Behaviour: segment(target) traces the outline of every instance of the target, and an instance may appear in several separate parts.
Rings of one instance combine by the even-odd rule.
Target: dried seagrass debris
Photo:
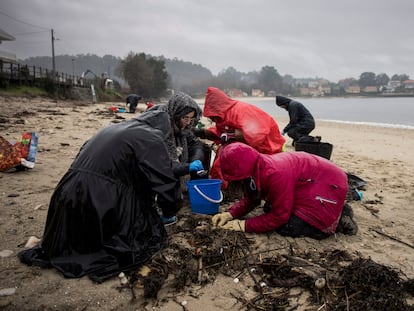
[[[263,311],[270,310],[288,310],[285,308],[289,307],[289,290],[275,290],[277,291],[272,291],[261,293],[249,300],[243,297],[241,294],[237,296],[233,294],[233,297],[239,301],[241,305],[240,310],[244,307],[248,310],[259,310]]]
[[[209,215],[181,215],[179,223],[169,229],[169,246],[155,255],[147,264],[151,271],[145,278],[135,272],[129,275],[129,285],[133,292],[139,283],[144,289],[144,298],[156,298],[160,289],[165,285],[170,286],[174,292],[179,292],[194,285],[204,285],[213,282],[219,273],[236,279],[241,275],[248,273],[253,282],[253,288],[258,294],[252,299],[248,299],[241,293],[236,297],[240,305],[248,310],[286,310],[296,307],[289,305],[293,288],[302,288],[310,294],[309,302],[312,307],[330,310],[411,310],[406,301],[407,296],[413,295],[414,280],[402,280],[398,271],[376,263],[369,259],[362,259],[358,253],[352,255],[341,249],[307,252],[299,248],[291,248],[286,256],[286,248],[252,252],[253,239],[248,239],[247,234],[212,227]],[[318,288],[316,284],[324,284]]]
[[[333,280],[335,291],[335,297],[331,297],[331,301],[335,303],[331,310],[414,310],[407,305],[407,293],[404,287],[405,282],[401,279],[398,271],[388,267],[379,264],[369,259],[358,258],[348,266],[339,271],[337,279]]]

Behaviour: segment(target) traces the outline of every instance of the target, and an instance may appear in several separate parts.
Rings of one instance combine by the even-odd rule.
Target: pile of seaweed
[[[232,296],[240,303],[240,307],[249,310],[295,310],[298,306],[292,304],[292,288],[301,288],[309,292],[309,304],[320,310],[414,310],[407,302],[407,298],[414,295],[414,280],[403,277],[400,271],[378,264],[370,259],[354,258],[345,251],[336,249],[319,253],[296,254],[292,247],[286,255],[276,249],[259,252],[252,252],[254,240],[248,238],[246,234],[212,227],[210,217],[201,215],[183,215],[179,224],[169,229],[170,243],[168,247],[154,256],[144,269],[130,273],[128,277],[129,283],[119,288],[130,288],[135,299],[135,289],[140,286],[144,288],[144,298],[157,298],[158,292],[172,273],[169,284],[177,293],[193,285],[203,285],[213,282],[219,273],[233,278],[248,274],[252,281],[252,285],[257,295],[248,299],[240,294]]]

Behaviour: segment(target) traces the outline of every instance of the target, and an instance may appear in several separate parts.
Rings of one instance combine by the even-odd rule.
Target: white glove
[[[213,216],[212,218],[212,222],[213,226],[218,226],[220,227],[224,225],[229,221],[233,219],[232,215],[228,212],[222,212],[224,213],[219,213]]]
[[[245,232],[245,220],[239,220],[235,219],[237,220],[232,220],[227,222],[226,224],[222,226],[223,229],[227,229],[229,230]]]

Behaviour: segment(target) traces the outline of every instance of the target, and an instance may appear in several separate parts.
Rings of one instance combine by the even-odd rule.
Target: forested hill
[[[126,84],[120,76],[118,72],[119,65],[122,59],[111,55],[106,55],[102,57],[90,54],[75,55],[77,56],[63,55],[55,56],[55,65],[58,72],[66,73],[71,75],[80,76],[88,70],[98,76],[106,75],[113,79],[117,80],[121,85],[126,86]],[[210,70],[198,64],[176,59],[169,59],[162,57],[158,58],[164,60],[166,69],[169,75],[171,86],[174,89],[182,89],[183,86],[190,85],[198,81],[203,81],[210,80],[213,76]],[[48,56],[42,57],[33,57],[22,60],[18,62],[32,66],[38,66],[52,70],[52,57]]]

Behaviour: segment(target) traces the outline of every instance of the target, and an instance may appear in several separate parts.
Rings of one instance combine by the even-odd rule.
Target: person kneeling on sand
[[[178,206],[182,205],[183,194],[186,190],[185,182],[189,179],[193,179],[206,178],[206,170],[207,166],[204,160],[205,158],[203,147],[203,143],[192,133],[191,129],[198,121],[202,114],[201,109],[191,96],[183,92],[178,92],[172,95],[167,104],[160,104],[153,107],[147,111],[164,111],[168,113],[170,125],[172,129],[167,141],[168,152],[172,161],[172,167],[174,175],[179,181],[177,185]],[[170,219],[163,217],[164,224],[169,225],[177,222],[177,217],[175,216]],[[159,203],[162,198],[158,198],[157,200]]]
[[[285,143],[285,138],[281,136],[279,126],[272,116],[256,106],[237,100],[231,98],[220,89],[211,86],[207,90],[203,112],[203,116],[212,120],[215,124],[207,129],[194,129],[195,135],[203,139],[207,139],[215,142],[218,147],[217,154],[212,166],[210,174],[212,178],[223,180],[222,188],[227,190],[228,182],[222,178],[218,157],[220,153],[221,144],[230,140],[234,140],[245,143],[262,153],[267,154],[274,154],[284,151]]]
[[[352,217],[352,209],[345,203],[348,190],[348,181],[346,173],[330,161],[318,156],[304,152],[288,152],[272,155],[261,154],[250,146],[239,142],[235,142],[223,147],[219,160],[223,175],[226,180],[242,182],[244,195],[240,201],[236,201],[227,212],[217,214],[212,217],[213,225],[227,229],[239,231],[261,233],[275,230],[282,235],[294,237],[306,236],[316,239],[322,239],[328,237],[336,232],[341,232],[345,234],[356,234],[357,226]],[[270,205],[270,210],[266,213],[244,220],[240,219],[260,204],[262,199]]]
[[[289,117],[289,122],[284,128],[281,132],[281,135],[289,134],[288,135],[292,140],[292,146],[298,141],[302,141],[305,137],[308,141],[313,141],[313,137],[308,136],[315,128],[315,122],[314,118],[310,112],[303,104],[299,102],[283,96],[276,96],[276,105],[288,111]],[[320,141],[320,137],[314,137],[315,141]]]
[[[176,212],[176,179],[173,172],[165,138],[171,133],[168,113],[161,111],[151,111],[130,120],[103,128],[83,145],[70,167],[55,189],[50,201],[42,242],[40,246],[20,252],[19,257],[23,263],[45,267],[53,267],[62,272],[65,277],[73,278],[88,275],[91,279],[100,282],[120,272],[139,268],[156,252],[167,245],[167,233],[159,213],[153,205],[153,195],[163,198],[161,207],[164,217],[174,217]]]

